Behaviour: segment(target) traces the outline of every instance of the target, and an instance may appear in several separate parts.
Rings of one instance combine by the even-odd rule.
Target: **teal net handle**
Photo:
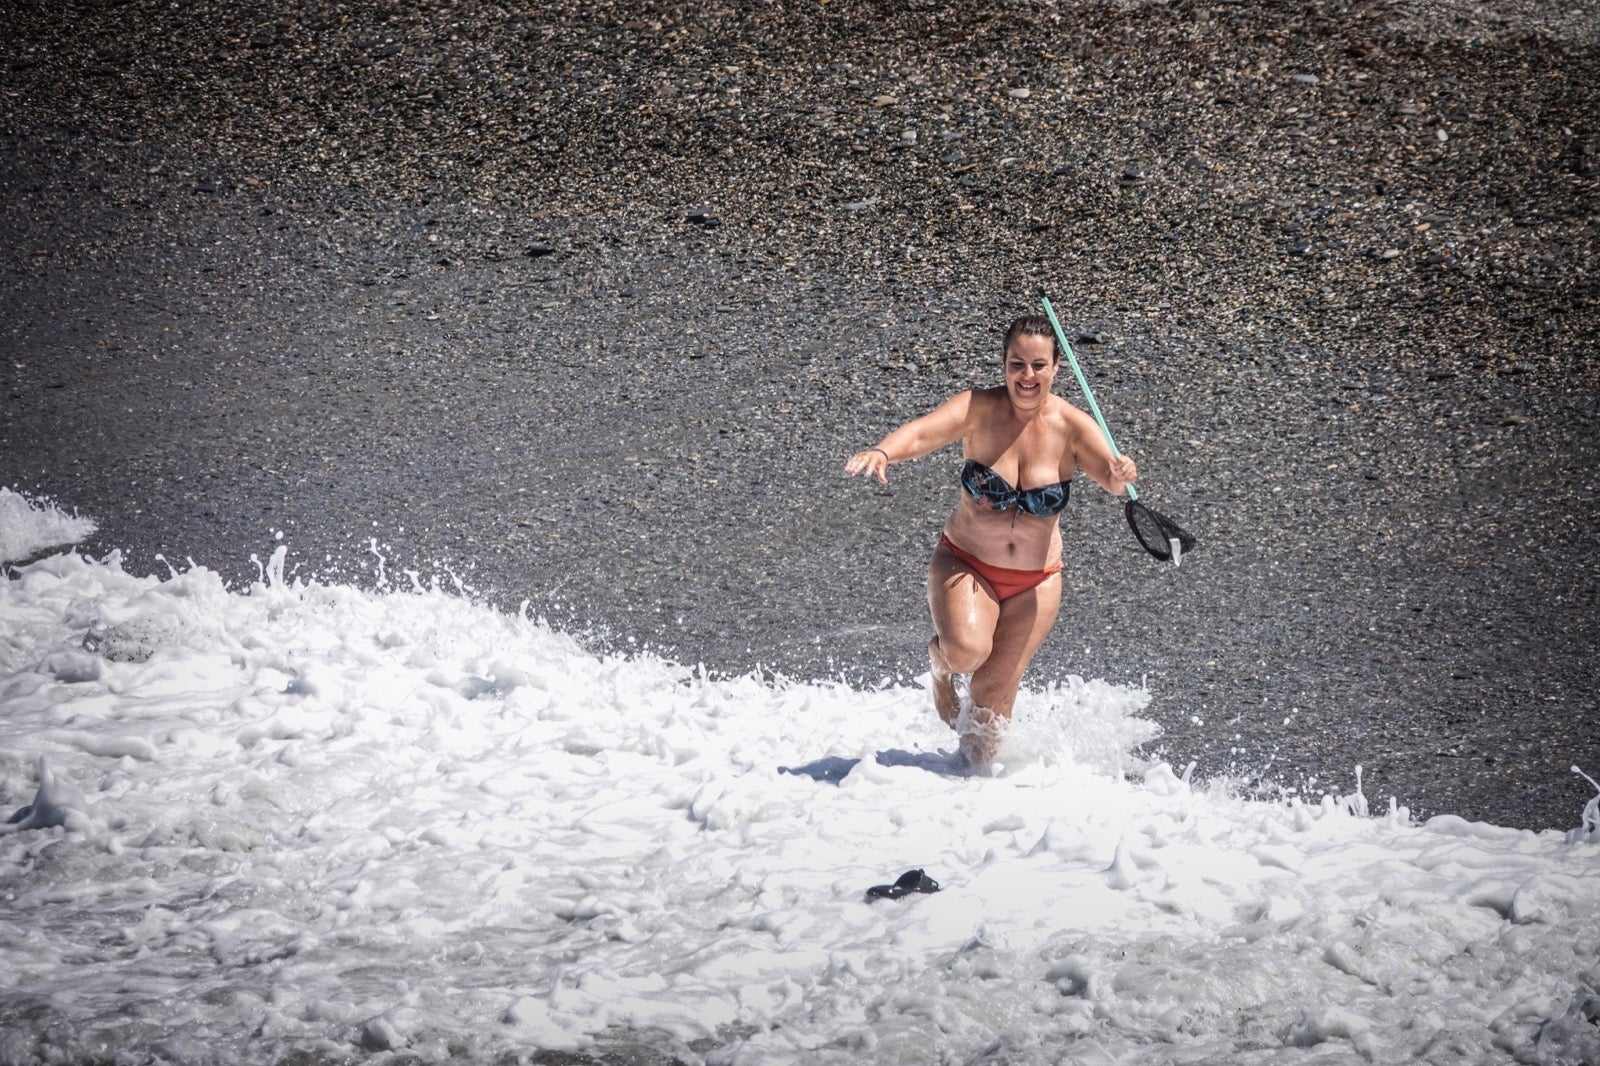
[[[1120,458],[1120,454],[1088,383],[1067,340],[1047,297],[1041,297],[1041,302],[1054,331],[1057,340],[1066,356],[1092,412],[1105,437],[1114,459]],[[1130,483],[1125,486],[1130,501],[1137,501],[1138,495],[1133,485]]]

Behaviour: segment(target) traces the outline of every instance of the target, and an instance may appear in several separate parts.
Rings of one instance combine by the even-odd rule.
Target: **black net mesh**
[[[1128,501],[1125,509],[1128,522],[1138,540],[1151,555],[1162,560],[1169,560],[1174,556],[1173,541],[1177,541],[1180,552],[1187,553],[1193,549],[1195,542],[1194,537],[1164,516],[1135,501]]]

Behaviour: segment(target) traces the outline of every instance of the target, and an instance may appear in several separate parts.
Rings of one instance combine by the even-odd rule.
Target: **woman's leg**
[[[1049,632],[1058,612],[1061,594],[1061,578],[1058,572],[1039,585],[1009,598],[1001,603],[990,656],[973,676],[971,688],[972,707],[968,719],[960,724],[960,752],[971,766],[985,766],[994,760],[1009,725],[1014,704],[1025,669]]]
[[[1002,717],[1009,719],[1025,670],[1049,633],[1058,615],[1062,592],[1062,578],[1059,572],[1033,588],[1011,597],[999,605],[998,619],[994,628],[991,652],[972,678],[972,698],[975,706],[989,709]]]
[[[936,634],[929,644],[929,649],[935,706],[942,720],[953,728],[960,709],[954,689],[953,674],[975,674],[990,657],[1001,607],[991,587],[942,543],[936,547],[930,562],[927,587],[930,611]]]

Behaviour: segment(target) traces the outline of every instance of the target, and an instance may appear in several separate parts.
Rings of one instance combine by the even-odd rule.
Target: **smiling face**
[[[1007,392],[1012,403],[1019,412],[1029,412],[1039,409],[1044,403],[1050,391],[1059,363],[1051,336],[1023,333],[1012,337],[1006,348],[1004,367]]]

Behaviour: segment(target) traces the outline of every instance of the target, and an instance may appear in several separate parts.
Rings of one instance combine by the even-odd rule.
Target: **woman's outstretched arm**
[[[972,407],[972,392],[968,390],[952,398],[933,411],[901,426],[887,434],[877,445],[854,453],[845,465],[845,471],[851,475],[864,474],[875,476],[882,484],[887,484],[886,470],[889,464],[919,458],[966,436]]]

